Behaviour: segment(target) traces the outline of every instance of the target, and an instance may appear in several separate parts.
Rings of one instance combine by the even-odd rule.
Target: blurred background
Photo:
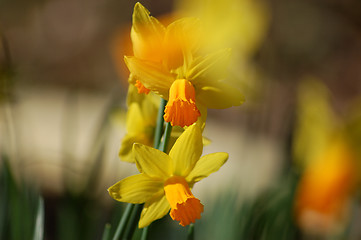
[[[329,0],[223,0],[149,0],[140,2],[157,18],[166,25],[174,19],[190,16],[200,18],[209,37],[208,51],[226,48],[232,48],[232,58],[228,74],[237,81],[246,99],[242,106],[223,110],[209,110],[205,135],[213,142],[204,148],[204,154],[217,151],[228,152],[230,156],[226,166],[194,187],[193,192],[205,205],[203,217],[196,225],[196,239],[361,239],[361,229],[357,224],[361,219],[360,193],[361,89],[361,1],[352,0],[343,1]],[[123,211],[123,205],[110,198],[106,189],[123,178],[137,172],[134,165],[120,161],[118,155],[121,140],[125,134],[126,97],[128,73],[123,61],[123,55],[132,55],[130,37],[131,17],[136,1],[94,0],[0,0],[0,170],[0,239],[29,239],[37,234],[38,215],[44,215],[43,239],[101,239],[106,223],[113,233]],[[152,239],[184,239],[186,232],[168,217],[153,223],[149,234]]]

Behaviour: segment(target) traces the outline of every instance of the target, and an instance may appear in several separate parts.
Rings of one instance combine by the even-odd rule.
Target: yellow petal
[[[134,175],[126,178],[120,181],[109,188],[108,191],[111,197],[118,201],[122,202],[126,202],[135,204],[144,203],[149,199],[156,194],[163,191],[163,181],[160,181],[153,179],[145,174],[141,173],[141,174]]]
[[[127,134],[127,135],[123,137],[121,144],[121,146],[119,152],[119,156],[121,160],[126,162],[130,162],[134,163],[135,161],[134,156],[133,158],[132,152],[133,144],[139,141],[137,137],[137,136]],[[143,142],[142,144],[144,144]]]
[[[168,99],[168,92],[170,87],[174,80],[173,76],[159,64],[152,62],[148,61],[144,61],[134,57],[129,57],[125,56],[124,60],[130,72],[136,76],[138,80],[140,80],[143,85],[147,88],[156,93],[162,97]]]
[[[228,108],[228,107],[241,105],[244,101],[244,97],[237,88],[237,83],[233,83],[229,80],[222,80],[226,78],[228,69],[228,65],[230,54],[230,49],[225,49],[209,55],[205,57],[197,57],[192,63],[190,68],[187,73],[186,78],[189,79],[196,89],[197,100],[209,108]]]
[[[197,48],[198,39],[199,31],[199,20],[195,18],[182,18],[168,25],[165,33],[164,44],[164,62],[168,69],[175,69],[188,62],[188,60],[192,58],[192,54]]]
[[[222,82],[218,82],[210,82],[203,86],[197,89],[197,98],[201,103],[209,108],[222,109],[227,108],[233,106],[239,106],[245,101],[244,97],[237,88]]]
[[[140,144],[133,144],[133,152],[137,166],[139,171],[144,173],[151,177],[159,179],[164,179],[168,178],[171,174],[172,164],[171,160],[169,156],[163,152],[153,148]]]
[[[163,41],[165,30],[164,26],[155,18],[149,15],[149,11],[143,6],[139,3],[136,3],[134,8],[133,17],[133,23],[131,33],[131,39],[132,39],[134,55],[139,58],[149,60],[156,61],[160,61],[162,57],[161,51],[161,45]]]
[[[190,80],[195,86],[199,87],[205,85],[209,81],[217,81],[226,77],[229,69],[228,67],[231,53],[231,49],[224,49],[208,55],[204,57],[199,57],[193,60],[187,72],[186,78]]]
[[[140,108],[140,104],[136,103],[132,103],[129,107],[127,112],[126,123],[126,129],[128,133],[132,133],[136,134],[137,133],[141,133],[145,124],[144,122],[144,118],[142,112]]]
[[[158,95],[151,93],[147,94],[149,95],[144,95],[145,97],[143,102],[142,103],[141,107],[142,113],[148,125],[154,126],[155,128],[156,124],[156,119],[157,117],[160,100],[160,98]]]
[[[186,178],[186,181],[190,183],[190,185],[193,185],[194,183],[199,181],[204,178],[209,176],[212,173],[218,171],[221,166],[226,162],[228,158],[228,154],[223,152],[219,152],[210,154],[204,156],[198,161],[193,169]]]
[[[163,193],[159,195],[146,202],[143,208],[139,222],[139,228],[142,228],[147,226],[154,221],[161,218],[166,215],[169,211],[170,210],[170,206],[166,198]]]
[[[203,151],[202,136],[200,128],[196,123],[186,129],[182,134],[177,140],[174,145],[169,154],[173,162],[173,171],[174,175],[181,176],[187,176],[188,174],[193,168],[196,163],[199,159]]]

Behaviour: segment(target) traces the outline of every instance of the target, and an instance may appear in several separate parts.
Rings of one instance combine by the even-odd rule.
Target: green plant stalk
[[[125,226],[129,219],[129,217],[135,205],[130,203],[128,203],[125,211],[124,214],[123,214],[120,222],[113,237],[113,240],[118,240],[121,235],[123,234]]]
[[[194,225],[193,223],[189,225],[188,230],[187,236],[187,240],[194,240]]]
[[[131,214],[128,220],[128,222],[124,235],[122,239],[127,240],[132,239],[132,237],[137,227],[136,227],[139,220],[140,214],[143,208],[143,204],[136,204],[133,209]]]
[[[148,229],[149,226],[148,226],[144,228],[143,229],[141,237],[141,240],[146,240],[148,235],[148,231],[149,227]]]
[[[40,197],[39,196],[38,202],[38,206],[37,210],[35,227],[34,232],[33,240],[42,240],[44,235],[44,214],[45,216],[44,209],[44,202],[42,198]]]
[[[164,136],[164,137],[163,141],[159,144],[159,148],[158,149],[164,152],[166,152],[167,148],[167,147],[171,133],[172,129],[172,127],[169,121],[166,125]]]
[[[102,237],[102,240],[109,240],[110,238],[110,232],[111,226],[110,224],[106,224],[104,230]]]
[[[164,122],[163,116],[165,107],[167,103],[167,101],[162,98],[160,102],[160,105],[158,111],[157,117],[157,121],[154,138],[154,148],[158,149],[161,140],[162,134],[162,133]]]

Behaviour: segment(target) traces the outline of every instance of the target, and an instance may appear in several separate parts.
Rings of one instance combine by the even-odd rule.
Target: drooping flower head
[[[125,62],[133,77],[129,79],[131,83],[136,85],[140,91],[147,89],[156,93],[168,101],[165,111],[164,118],[166,122],[170,122],[174,126],[189,126],[195,122],[205,112],[207,108],[226,108],[243,104],[244,98],[236,87],[229,84],[225,81],[227,69],[227,60],[230,54],[229,49],[219,51],[215,53],[204,55],[200,49],[200,45],[204,44],[199,36],[201,32],[200,24],[198,20],[193,18],[186,18],[180,19],[172,23],[165,27],[155,18],[149,15],[149,11],[143,7],[139,2],[135,6],[133,16],[133,24],[131,32],[131,37],[133,45],[134,56],[125,56]]]
[[[170,215],[173,220],[179,221],[180,225],[185,226],[200,218],[203,211],[203,206],[197,198],[192,194],[191,189],[195,183],[215,172],[225,163],[228,158],[228,154],[220,152],[206,155],[201,157],[203,148],[201,131],[199,125],[195,124],[185,130],[183,134],[178,138],[168,155],[156,149],[140,144],[134,144],[133,151],[137,167],[140,173],[126,178],[120,181],[108,189],[110,196],[116,200],[136,204],[145,203],[141,215],[139,223],[140,228],[147,226],[155,220],[163,217],[171,208]]]

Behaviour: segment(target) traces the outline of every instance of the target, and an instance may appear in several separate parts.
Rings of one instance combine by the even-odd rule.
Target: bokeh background
[[[202,220],[196,223],[196,238],[201,239],[331,239],[360,239],[361,230],[357,223],[360,219],[359,172],[361,128],[361,1],[313,0],[222,0],[149,0],[140,2],[165,24],[174,19],[187,16],[198,17],[203,21],[209,40],[209,51],[232,47],[232,56],[229,72],[231,77],[236,80],[246,98],[244,105],[224,110],[209,110],[205,135],[213,142],[204,148],[204,153],[222,151],[231,154],[227,164],[219,171],[195,186],[193,192],[206,205]],[[113,233],[124,206],[110,198],[106,189],[119,180],[137,172],[134,165],[120,161],[118,155],[121,140],[125,133],[126,98],[128,73],[123,61],[123,55],[132,53],[129,34],[135,1],[95,0],[0,0],[0,148],[1,154],[0,239],[27,239],[34,234],[38,203],[44,208],[44,239],[101,239],[105,224],[109,223]],[[151,237],[155,239],[184,239],[186,231],[166,217],[151,228]],[[341,159],[331,171],[326,167],[333,165],[326,160],[334,158]],[[318,158],[326,159],[315,171],[310,170]],[[345,146],[346,151],[333,152],[339,145]],[[344,167],[350,160],[352,167]]]

